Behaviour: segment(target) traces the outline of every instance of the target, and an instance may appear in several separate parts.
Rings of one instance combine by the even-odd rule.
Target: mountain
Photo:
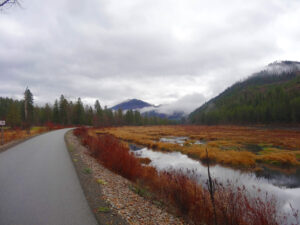
[[[196,124],[217,124],[266,123],[300,123],[300,62],[288,61],[277,61],[270,64],[263,70],[250,76],[250,77],[243,81],[236,83],[217,96],[201,106],[189,115],[189,121]]]
[[[146,114],[150,117],[158,117],[164,119],[176,120],[180,120],[184,115],[184,113],[183,112],[171,111],[167,113],[168,112],[161,112],[164,105],[162,105],[156,106],[141,100],[135,99],[132,99],[125,101],[110,108],[113,110],[119,110],[117,109],[127,110],[136,110],[141,111],[142,115],[146,115]]]
[[[119,110],[117,109],[127,110],[136,110],[141,109],[147,107],[149,107],[154,106],[150,104],[141,100],[135,99],[131,99],[126,101],[125,101],[110,108],[113,110]]]
[[[149,117],[153,117],[153,116],[165,119],[174,120],[178,121],[185,117],[185,116],[184,112],[180,111],[174,111],[167,113],[160,112],[160,107],[155,107],[157,108],[153,110],[145,111],[143,114],[145,115],[146,113]]]

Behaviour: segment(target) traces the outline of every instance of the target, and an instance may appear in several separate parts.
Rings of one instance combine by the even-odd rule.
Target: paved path
[[[91,211],[85,198],[75,171],[65,145],[64,139],[64,135],[67,129],[47,133],[31,139],[4,152],[0,153],[0,225],[93,225],[97,223]]]

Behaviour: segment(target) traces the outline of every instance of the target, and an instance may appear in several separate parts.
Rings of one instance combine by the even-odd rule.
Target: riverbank
[[[110,171],[97,162],[97,160],[89,155],[86,148],[81,145],[77,138],[73,134],[71,130],[66,134],[65,139],[69,149],[70,155],[72,159],[80,180],[88,201],[100,224],[102,224],[100,221],[108,222],[108,224],[160,224],[164,225],[171,224],[184,224],[184,222],[171,214],[161,205],[157,202],[153,202],[139,195],[132,182]]]

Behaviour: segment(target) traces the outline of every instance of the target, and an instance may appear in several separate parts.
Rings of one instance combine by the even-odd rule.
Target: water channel
[[[255,173],[249,172],[243,172],[218,165],[211,166],[211,176],[219,182],[226,182],[228,181],[239,186],[245,185],[248,191],[257,194],[257,189],[261,190],[260,194],[264,194],[267,193],[276,197],[280,204],[281,210],[287,212],[291,212],[290,203],[293,207],[293,208],[300,211],[300,171],[298,170],[296,174],[291,176],[279,173],[268,173],[271,174],[268,178],[262,177],[257,177]],[[145,147],[138,147],[134,145],[130,145],[131,150],[137,157],[148,158],[152,161],[149,165],[154,167],[159,171],[167,171],[174,170],[189,174],[191,170],[200,184],[205,184],[208,178],[207,171],[207,167],[200,162],[191,158],[179,152],[165,153],[151,150]]]

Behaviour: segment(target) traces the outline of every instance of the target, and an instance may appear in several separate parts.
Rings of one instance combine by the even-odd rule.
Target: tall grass
[[[79,128],[74,130],[74,134],[80,137],[84,145],[90,150],[90,154],[106,167],[111,170],[125,177],[134,182],[138,183],[156,195],[156,197],[175,208],[178,214],[184,217],[190,224],[202,224],[211,225],[215,224],[222,225],[277,225],[288,224],[287,219],[287,215],[282,214],[279,210],[278,203],[275,199],[266,194],[264,197],[258,197],[249,194],[245,187],[238,187],[230,182],[223,184],[213,181],[214,189],[214,207],[212,204],[211,197],[209,192],[205,185],[199,185],[192,175],[186,175],[180,172],[173,171],[165,172],[158,172],[155,168],[141,165],[140,161],[130,152],[127,146],[123,144],[113,136],[108,134],[104,134],[97,137],[89,135],[87,128]],[[216,223],[214,220],[214,214],[216,214]],[[295,217],[299,216],[296,213]]]

